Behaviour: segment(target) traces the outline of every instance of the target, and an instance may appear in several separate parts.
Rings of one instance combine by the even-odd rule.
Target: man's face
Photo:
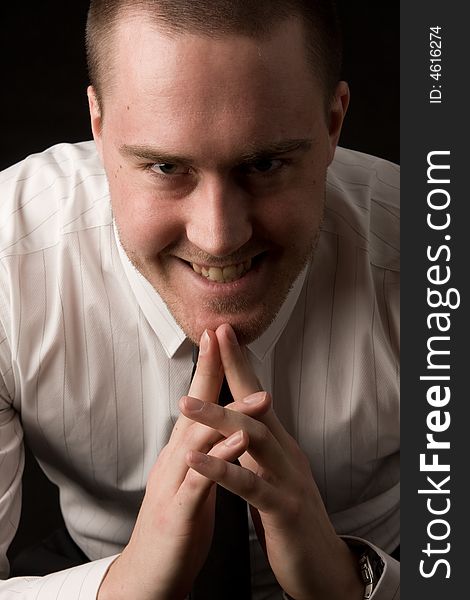
[[[219,40],[187,33],[167,36],[142,16],[122,21],[116,34],[111,84],[104,94],[104,114],[101,120],[91,88],[89,94],[94,135],[108,177],[113,211],[120,238],[129,258],[159,293],[182,328],[196,342],[203,331],[228,321],[245,344],[259,336],[275,317],[292,284],[312,254],[323,212],[326,170],[333,156],[346,103],[347,90],[338,96],[329,119],[325,113],[324,93],[307,60],[301,26],[295,21],[282,23],[268,39],[260,40],[239,36],[221,36]]]

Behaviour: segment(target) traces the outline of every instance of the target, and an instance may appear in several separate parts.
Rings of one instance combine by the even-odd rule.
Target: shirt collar
[[[308,264],[299,275],[293,284],[286,298],[272,323],[257,339],[248,345],[248,349],[259,361],[263,361],[267,354],[271,352],[286,326],[291,316],[304,284],[309,267]]]
[[[121,243],[115,222],[113,221],[114,234],[120,257],[124,270],[131,288],[144,315],[160,341],[167,356],[171,359],[186,339],[186,335],[177,323],[160,296],[149,282],[136,268],[129,259]]]
[[[120,258],[131,288],[144,315],[159,339],[168,357],[172,358],[187,338],[186,334],[177,323],[166,305],[158,293],[150,283],[135,267],[129,259],[121,243],[115,222],[113,222],[114,234]],[[308,265],[296,279],[274,320],[261,336],[248,345],[248,349],[259,361],[263,361],[265,357],[273,348],[283,331],[292,313],[301,291],[307,274]]]

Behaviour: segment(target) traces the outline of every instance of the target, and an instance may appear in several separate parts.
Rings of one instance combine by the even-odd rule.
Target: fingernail
[[[207,331],[208,330],[204,330],[200,340],[200,345],[199,354],[202,355],[206,354],[208,352],[210,343],[210,337]]]
[[[235,333],[232,327],[229,325],[230,326],[226,327],[226,333],[228,340],[232,343],[230,344],[234,345],[238,346],[238,341]]]
[[[196,451],[189,451],[188,461],[193,464],[202,465],[208,463],[210,459],[209,458],[206,454]]]
[[[242,440],[243,436],[243,432],[241,430],[231,435],[226,439],[225,438],[224,444],[229,447],[232,447],[238,445]]]
[[[246,397],[242,400],[242,402],[248,405],[254,405],[262,403],[266,398],[267,397],[267,393],[263,391],[261,392],[257,392]]]
[[[184,401],[185,409],[190,412],[196,412],[202,410],[203,406],[204,406],[204,402],[196,398],[188,396],[189,397],[186,397]]]

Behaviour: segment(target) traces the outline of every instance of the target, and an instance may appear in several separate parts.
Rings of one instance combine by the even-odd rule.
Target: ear
[[[328,164],[330,164],[333,159],[334,155],[339,139],[343,123],[349,103],[350,98],[349,85],[344,81],[340,81],[336,87],[329,111],[329,143],[330,145],[328,159]]]
[[[87,93],[89,108],[92,132],[93,136],[101,161],[103,160],[102,147],[102,116],[95,89],[90,85],[87,89]]]

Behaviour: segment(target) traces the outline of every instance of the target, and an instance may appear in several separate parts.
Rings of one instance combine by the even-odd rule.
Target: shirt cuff
[[[119,555],[115,555],[41,577],[18,577],[0,581],[0,600],[11,600],[13,594],[19,594],[14,597],[23,600],[96,600],[98,591],[102,581],[112,563]]]
[[[391,557],[382,550],[364,539],[353,536],[342,535],[341,538],[347,543],[352,540],[373,550],[382,560],[384,564],[384,568],[379,580],[376,585],[372,594],[370,600],[400,600],[400,562]],[[289,595],[283,592],[283,600],[293,600]]]
[[[358,537],[342,535],[341,538],[347,543],[352,540],[373,550],[382,560],[384,564],[383,572],[375,586],[370,600],[400,600],[400,562],[398,561],[376,546],[368,541]]]

